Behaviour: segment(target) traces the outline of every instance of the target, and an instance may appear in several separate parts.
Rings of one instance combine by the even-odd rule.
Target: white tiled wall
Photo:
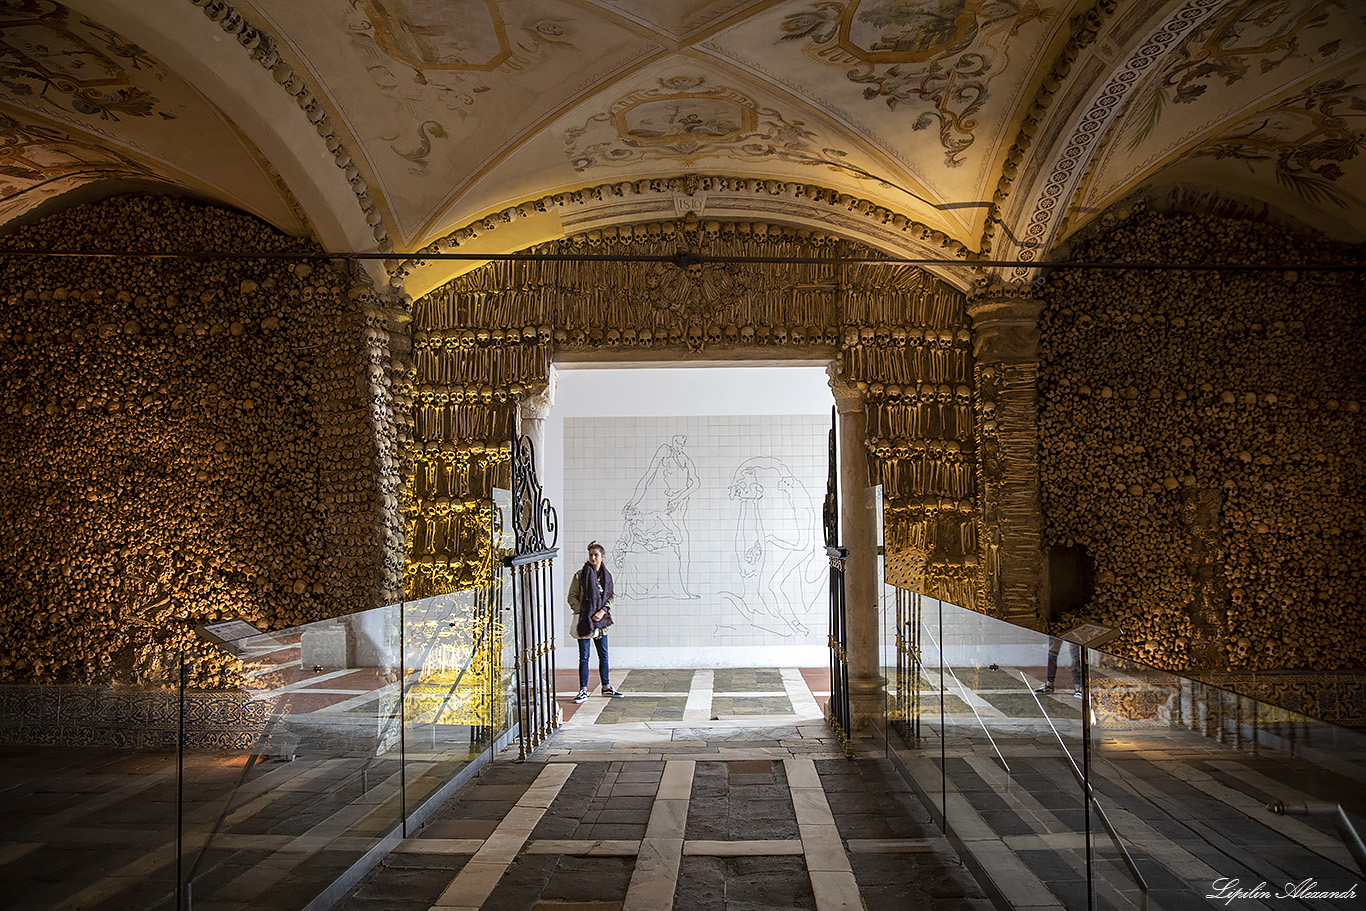
[[[827,637],[827,569],[820,519],[827,475],[828,391],[807,383],[826,397],[802,395],[798,402],[814,414],[610,415],[564,416],[559,423],[563,488],[558,504],[563,573],[562,602],[571,573],[583,562],[587,542],[597,540],[605,547],[618,592],[610,643],[616,666],[714,666],[785,663],[824,663]],[[791,372],[733,370],[741,384],[750,377],[781,385]],[[660,412],[695,409],[706,401],[659,397]],[[614,371],[637,391],[656,370]],[[733,393],[763,408],[763,392],[732,386]],[[773,388],[769,396],[791,396],[791,389]],[[733,399],[720,407],[734,409]]]

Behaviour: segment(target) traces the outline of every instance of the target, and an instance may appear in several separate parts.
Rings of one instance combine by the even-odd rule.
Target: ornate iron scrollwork
[[[520,556],[553,549],[558,542],[558,521],[556,511],[547,498],[543,496],[543,489],[536,475],[533,443],[528,434],[514,440],[511,470],[512,520],[516,554]]]
[[[838,466],[836,444],[836,413],[832,407],[832,422],[828,437],[828,466],[827,489],[823,507],[824,540],[827,548],[839,547]]]

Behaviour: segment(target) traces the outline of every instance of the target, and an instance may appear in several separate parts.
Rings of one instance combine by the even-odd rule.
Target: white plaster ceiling
[[[1353,0],[407,0],[0,0],[0,219],[15,219],[71,190],[160,183],[237,206],[333,250],[406,253],[426,249],[509,250],[593,226],[669,217],[686,210],[822,226],[901,252],[1038,261],[1103,208],[1138,190],[1178,186],[1260,201],[1343,239],[1360,241],[1366,230],[1366,3]],[[450,273],[432,264],[409,273],[419,294]],[[766,184],[690,183],[693,178],[749,178]],[[806,185],[834,191],[818,205]]]

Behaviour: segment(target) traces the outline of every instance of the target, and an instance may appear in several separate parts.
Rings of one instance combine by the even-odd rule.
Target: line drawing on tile
[[[691,548],[687,512],[690,499],[701,486],[697,467],[685,449],[686,435],[678,434],[658,446],[647,469],[638,482],[633,497],[622,509],[623,531],[616,544],[619,564],[617,596],[626,599],[662,597],[690,600],[700,597],[690,590],[688,583]]]
[[[742,588],[742,592],[721,591],[728,606],[749,618],[754,626],[786,638],[811,632],[801,619],[812,607],[810,586],[818,577],[816,511],[808,489],[781,458],[755,455],[738,465],[728,490],[730,499],[739,505],[735,537],[735,551]]]

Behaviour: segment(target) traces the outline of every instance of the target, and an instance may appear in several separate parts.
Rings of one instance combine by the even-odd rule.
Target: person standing
[[[596,540],[588,544],[588,558],[583,567],[576,572],[569,587],[567,601],[573,611],[570,634],[579,642],[579,676],[580,690],[573,701],[581,704],[587,700],[590,646],[595,645],[599,661],[599,672],[603,696],[618,697],[624,695],[610,685],[610,676],[607,629],[614,623],[610,609],[615,596],[612,576],[604,562],[605,550]]]

